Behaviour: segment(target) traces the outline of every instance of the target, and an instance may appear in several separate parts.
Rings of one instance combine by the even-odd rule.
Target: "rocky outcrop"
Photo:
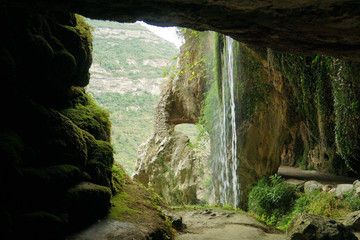
[[[170,204],[196,204],[199,200],[198,192],[201,188],[206,166],[206,160],[202,159],[189,147],[189,138],[180,132],[174,130],[175,126],[182,123],[196,123],[201,111],[200,103],[202,99],[202,94],[204,90],[204,77],[200,74],[195,78],[190,78],[194,73],[186,69],[186,64],[194,64],[189,61],[187,52],[192,52],[191,59],[196,58],[200,51],[195,44],[189,49],[182,47],[182,55],[179,60],[184,62],[179,67],[173,75],[168,78],[167,84],[163,89],[155,114],[153,134],[151,138],[139,148],[138,157],[133,177],[146,186],[150,186],[166,200]]]
[[[342,222],[343,223],[345,227],[347,227],[351,230],[357,232],[359,232],[360,230],[360,211],[356,211],[348,214]]]
[[[318,2],[310,0],[292,1],[275,1],[229,0],[211,1],[185,0],[187,1],[175,0],[152,1],[146,0],[122,2],[112,1],[75,0],[71,1],[57,1],[50,4],[46,1],[42,0],[25,1],[21,0],[6,0],[5,3],[15,6],[38,7],[48,10],[69,10],[91,18],[100,19],[116,20],[122,22],[133,22],[137,20],[142,20],[151,24],[166,26],[171,26],[175,25],[200,30],[211,30],[229,35],[238,40],[287,52],[292,52],[302,54],[322,54],[359,61],[360,51],[359,29],[360,24],[359,11],[359,2],[355,0],[335,0]]]
[[[322,239],[337,240],[347,239],[352,240],[356,240],[357,238],[351,231],[342,224],[328,218],[315,215],[311,214],[300,214],[292,220],[288,229],[287,234],[289,239],[294,240],[300,240],[305,239],[318,240]]]
[[[119,187],[119,182],[112,177],[113,151],[110,141],[110,123],[107,114],[97,106],[82,88],[88,83],[91,60],[91,36],[87,25],[81,18],[69,13],[51,13],[39,12],[30,14],[26,11],[16,10],[2,7],[1,20],[4,24],[4,33],[7,37],[0,40],[0,65],[2,73],[2,87],[3,91],[1,95],[2,123],[0,127],[0,151],[2,168],[1,181],[3,185],[0,205],[3,237],[10,239],[28,238],[35,239],[63,239],[66,234],[85,226],[106,215],[110,207],[110,199]]]

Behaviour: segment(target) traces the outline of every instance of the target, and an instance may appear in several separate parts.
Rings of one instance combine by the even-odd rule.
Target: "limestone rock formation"
[[[354,211],[356,212],[349,213],[345,218],[342,223],[347,227],[351,229],[353,231],[359,232],[360,230],[360,211]]]
[[[172,124],[172,119],[178,123],[184,119],[185,122],[188,122],[190,118],[183,119],[184,114],[168,106],[174,104],[181,104],[174,99],[175,97],[172,89],[172,82],[171,80],[161,96],[159,103],[156,109],[155,116],[154,132],[152,137],[147,142],[140,146],[135,170],[133,177],[146,186],[150,186],[166,200],[170,204],[179,204],[183,203],[190,204],[194,204],[198,201],[197,196],[197,191],[203,174],[200,174],[201,169],[205,167],[203,162],[196,158],[195,152],[188,147],[189,138],[180,132],[173,131],[175,124]],[[195,102],[188,102],[192,105]],[[196,119],[191,119],[191,121],[196,121]],[[175,114],[176,118],[172,118]],[[192,113],[196,113],[194,110]]]
[[[289,239],[294,240],[300,240],[304,239],[315,240],[325,239],[334,240],[341,240],[343,239],[356,240],[357,238],[353,233],[342,224],[328,218],[315,215],[311,214],[300,214],[292,220],[288,229],[287,234]]]
[[[146,186],[150,186],[166,200],[170,204],[194,204],[199,201],[197,192],[200,190],[202,181],[204,177],[204,168],[206,168],[206,161],[203,159],[199,159],[195,152],[189,146],[189,138],[182,133],[174,131],[175,125],[183,123],[196,123],[200,114],[200,103],[202,99],[202,93],[204,90],[204,79],[200,76],[191,80],[189,76],[193,74],[185,69],[178,69],[185,73],[180,76],[174,77],[170,77],[160,96],[160,99],[155,114],[153,134],[151,138],[139,148],[138,157],[133,177]],[[181,59],[185,59],[186,50],[182,49],[182,55]],[[194,46],[193,50],[195,56],[199,50]],[[185,68],[185,64],[181,64],[178,68]]]
[[[166,26],[171,26],[175,25],[200,30],[211,30],[227,34],[240,41],[254,44],[288,52],[294,52],[302,54],[325,54],[359,61],[360,44],[359,31],[360,21],[358,8],[360,3],[356,0],[334,0],[317,2],[312,0],[284,1],[223,0],[216,1],[208,0],[201,1],[195,0],[172,0],[152,1],[148,0],[132,1],[104,1],[82,0],[49,2],[42,0],[25,1],[21,0],[5,0],[4,2],[13,6],[40,7],[47,10],[69,10],[91,18],[114,20],[122,22],[133,22],[137,20],[142,20],[151,24]]]

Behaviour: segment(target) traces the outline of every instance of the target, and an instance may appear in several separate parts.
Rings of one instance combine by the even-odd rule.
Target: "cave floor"
[[[185,210],[177,212],[183,219],[184,224],[186,224],[186,228],[174,239],[179,240],[228,240],[235,239],[242,240],[279,240],[286,239],[285,234],[277,230],[269,228],[248,215],[227,210],[219,209],[211,209],[197,210]]]
[[[270,228],[244,213],[221,209],[188,209],[176,211],[183,219],[186,228],[176,234],[175,240],[221,240],[240,239],[249,240],[285,240],[287,236],[283,232]],[[91,226],[82,232],[76,234],[66,239],[71,240],[99,240],[108,239],[137,240],[148,239],[149,234],[155,231],[156,227],[159,223],[155,219],[158,214],[156,209],[148,211],[149,207],[141,199],[150,197],[144,195],[127,202],[128,206],[137,210],[133,213],[127,212],[124,219],[120,219],[108,217]],[[279,169],[278,174],[289,180],[301,181],[316,180],[324,184],[354,183],[355,178],[345,177],[305,170],[293,167],[281,166]],[[135,196],[144,191],[131,181],[128,181],[124,192],[131,196]],[[360,233],[355,233],[357,237],[360,237]],[[139,206],[146,206],[139,209]]]

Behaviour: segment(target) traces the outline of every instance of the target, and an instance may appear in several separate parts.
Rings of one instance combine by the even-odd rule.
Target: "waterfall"
[[[237,171],[238,165],[236,123],[235,101],[234,84],[234,64],[233,43],[233,39],[229,37],[226,37],[225,51],[223,55],[222,88],[221,110],[219,112],[220,116],[220,120],[218,125],[220,134],[219,147],[215,161],[216,170],[215,174],[217,174],[218,184],[219,199],[222,204],[227,204],[237,206],[238,202],[238,197],[240,193],[240,187],[238,181]]]

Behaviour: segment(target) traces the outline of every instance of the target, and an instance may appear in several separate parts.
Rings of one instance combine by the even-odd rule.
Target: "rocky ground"
[[[242,240],[240,239],[249,240],[278,240],[287,239],[284,233],[269,228],[248,215],[227,210],[217,209],[206,209],[204,210],[184,210],[177,213],[181,216],[186,227],[176,238],[178,240],[222,240],[235,239]]]
[[[177,215],[177,220],[172,223],[176,223],[178,229],[183,228],[176,233],[175,240],[226,240],[230,239],[259,240],[286,240],[286,234],[278,230],[269,227],[258,221],[254,218],[244,213],[221,209],[199,209],[195,207],[176,211],[176,215],[166,213],[170,218]],[[132,240],[163,239],[161,238],[148,238],[158,230],[153,226],[155,217],[144,217],[150,213],[142,214],[138,212],[144,213],[150,209],[146,206],[139,210],[138,207],[138,200],[131,200],[127,199],[127,206],[138,211],[134,214],[128,209],[125,218],[118,218],[110,217],[100,221],[87,229],[68,238],[68,240],[98,240],[102,239],[123,240]],[[338,177],[332,175],[319,173],[315,171],[306,171],[295,168],[287,167],[281,167],[278,173],[296,183],[315,180],[324,184],[345,184],[354,182],[354,178]],[[139,191],[139,188],[130,182],[124,192]],[[159,212],[154,209],[150,211],[154,216],[158,216]],[[309,220],[309,225],[316,224],[313,220]],[[182,218],[182,225],[177,222],[180,217]],[[360,233],[354,232],[355,236],[359,238]],[[131,216],[135,216],[138,220],[130,219]],[[329,224],[337,224],[333,221],[329,220]],[[360,226],[360,220],[356,220],[356,224]],[[304,229],[308,226],[305,224]]]

